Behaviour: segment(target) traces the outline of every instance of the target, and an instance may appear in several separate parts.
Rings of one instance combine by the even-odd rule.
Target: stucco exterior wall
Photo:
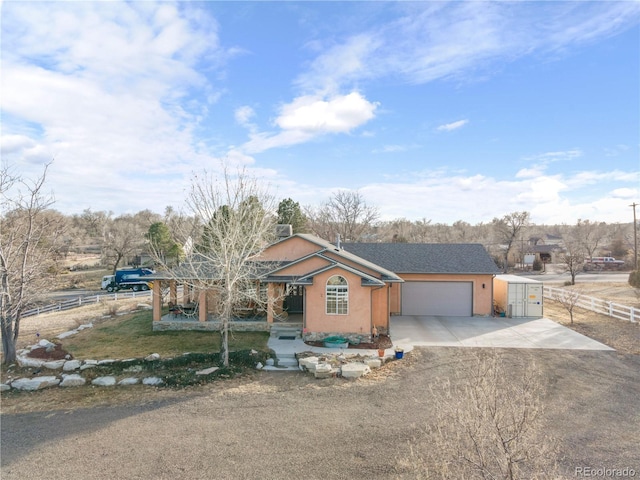
[[[375,277],[376,278],[381,278],[381,274],[371,269],[367,268],[361,264],[356,262],[352,262],[330,251],[323,253],[328,257],[340,262],[351,267]]]
[[[302,276],[326,266],[330,263],[326,260],[315,256],[306,260],[287,267],[277,272],[277,275],[282,276]]]
[[[371,310],[372,306],[371,297],[371,287],[362,287],[360,277],[337,267],[314,277],[313,285],[306,286],[305,323],[304,327],[308,333],[328,332],[337,333],[349,333],[367,335],[371,334],[372,323]],[[328,279],[334,275],[341,275],[347,280],[349,289],[348,315],[332,315],[326,313],[326,284]]]
[[[371,293],[372,301],[372,323],[377,329],[379,334],[388,332],[389,322],[389,289],[387,284],[385,287],[379,288],[372,287],[373,289]]]
[[[493,275],[437,274],[406,274],[400,273],[399,276],[406,281],[443,281],[462,282],[460,281],[472,282],[473,286],[473,315],[484,316],[493,315]],[[398,287],[394,286],[391,290],[391,314],[401,314],[401,297],[402,283]]]
[[[268,261],[292,261],[321,250],[321,247],[309,241],[299,237],[290,237],[280,242],[272,245],[265,249],[258,259]]]

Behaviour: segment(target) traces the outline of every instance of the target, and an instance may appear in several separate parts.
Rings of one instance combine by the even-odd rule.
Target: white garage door
[[[453,316],[472,316],[472,282],[412,282],[402,283],[402,315],[430,315]]]

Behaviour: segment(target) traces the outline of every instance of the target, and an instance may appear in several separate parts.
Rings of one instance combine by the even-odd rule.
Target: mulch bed
[[[65,351],[60,344],[56,344],[54,348],[49,351],[44,347],[39,347],[32,350],[27,355],[27,357],[32,358],[41,359],[49,361],[59,360],[66,359],[72,359],[73,357],[69,352]]]
[[[384,349],[390,348],[394,345],[388,335],[379,335],[379,337],[370,343],[366,343],[362,342],[356,345],[352,344],[349,345],[349,349],[371,349],[375,350],[383,348]],[[305,341],[305,344],[316,347],[324,347],[324,343],[321,341]]]

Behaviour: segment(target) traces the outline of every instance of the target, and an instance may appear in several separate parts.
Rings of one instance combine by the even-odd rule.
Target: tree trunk
[[[16,362],[16,346],[14,340],[14,336],[11,328],[9,319],[3,319],[2,324],[2,338],[3,358],[3,362],[7,365]]]
[[[225,311],[222,317],[221,330],[220,332],[221,336],[221,340],[220,355],[222,363],[224,367],[229,367],[229,335],[230,312]]]

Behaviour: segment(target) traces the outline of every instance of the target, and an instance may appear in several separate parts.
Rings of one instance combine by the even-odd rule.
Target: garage
[[[451,316],[472,316],[473,308],[473,290],[471,282],[429,282],[407,281],[402,286],[402,315],[428,315]]]

